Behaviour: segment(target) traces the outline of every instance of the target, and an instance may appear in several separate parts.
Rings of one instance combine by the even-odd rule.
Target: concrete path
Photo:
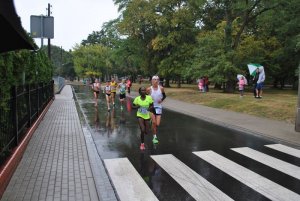
[[[85,140],[73,98],[71,87],[67,84],[60,94],[56,95],[56,98],[33,135],[29,143],[21,161],[10,182],[1,200],[13,201],[16,200],[32,201],[37,200],[76,200],[95,201],[99,200],[88,156]]]

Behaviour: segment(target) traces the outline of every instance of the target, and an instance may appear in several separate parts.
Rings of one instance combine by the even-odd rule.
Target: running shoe
[[[144,143],[141,143],[140,148],[140,150],[145,150],[145,148]]]
[[[155,144],[158,144],[159,142],[157,138],[158,137],[154,137],[152,141],[154,145]]]

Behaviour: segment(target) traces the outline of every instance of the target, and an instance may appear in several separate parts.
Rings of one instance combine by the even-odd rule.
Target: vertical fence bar
[[[52,89],[52,96],[51,94],[53,101],[55,98],[55,93],[54,80],[50,81],[52,82],[52,87],[51,85]]]
[[[39,107],[40,103],[39,92],[39,85],[40,84],[36,83],[36,89],[37,103],[37,118],[39,115],[39,111],[40,105]]]
[[[18,146],[22,138],[26,131],[25,126],[31,127],[34,120],[38,118],[39,114],[41,114],[41,110],[45,108],[45,107],[51,100],[55,98],[54,80],[51,81],[44,84],[34,84],[26,86],[25,91],[21,92],[17,86],[12,86],[10,89],[10,96],[8,102],[9,107],[7,111],[0,107],[0,112],[1,118],[4,118],[6,120],[0,122],[0,135],[1,139],[0,148],[0,167],[1,167],[9,155],[8,151]],[[28,117],[25,118],[24,113],[25,112],[27,113]],[[6,129],[6,132],[1,132],[1,129]],[[23,104],[27,104],[25,110]],[[22,97],[27,96],[28,97]]]
[[[17,88],[18,87],[14,86],[12,88],[12,115],[13,129],[13,133],[15,137],[15,144],[17,147],[18,143],[18,119],[17,102]]]
[[[27,98],[28,97],[27,99],[28,105],[27,109],[28,113],[28,127],[30,127],[32,122],[31,121],[32,112],[31,109],[31,91],[30,84],[28,84],[26,88],[28,94]]]

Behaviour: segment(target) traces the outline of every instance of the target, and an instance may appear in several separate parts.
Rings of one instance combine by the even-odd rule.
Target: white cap
[[[159,77],[156,75],[155,75],[151,78],[154,79],[159,80]]]

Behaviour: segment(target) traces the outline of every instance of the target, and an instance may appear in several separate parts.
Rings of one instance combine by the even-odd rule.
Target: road
[[[75,89],[78,98],[78,102],[86,118],[91,133],[99,154],[104,162],[108,173],[120,200],[138,200],[142,198],[146,200],[256,200],[300,200],[300,151],[263,138],[213,124],[188,116],[168,110],[163,110],[162,123],[158,131],[159,145],[155,147],[151,141],[151,135],[146,136],[146,151],[139,151],[140,132],[135,115],[136,111],[131,108],[131,101],[128,97],[125,110],[120,109],[119,101],[116,99],[116,106],[108,113],[103,93],[100,95],[99,106],[95,108],[92,94],[88,88],[80,86]]]

